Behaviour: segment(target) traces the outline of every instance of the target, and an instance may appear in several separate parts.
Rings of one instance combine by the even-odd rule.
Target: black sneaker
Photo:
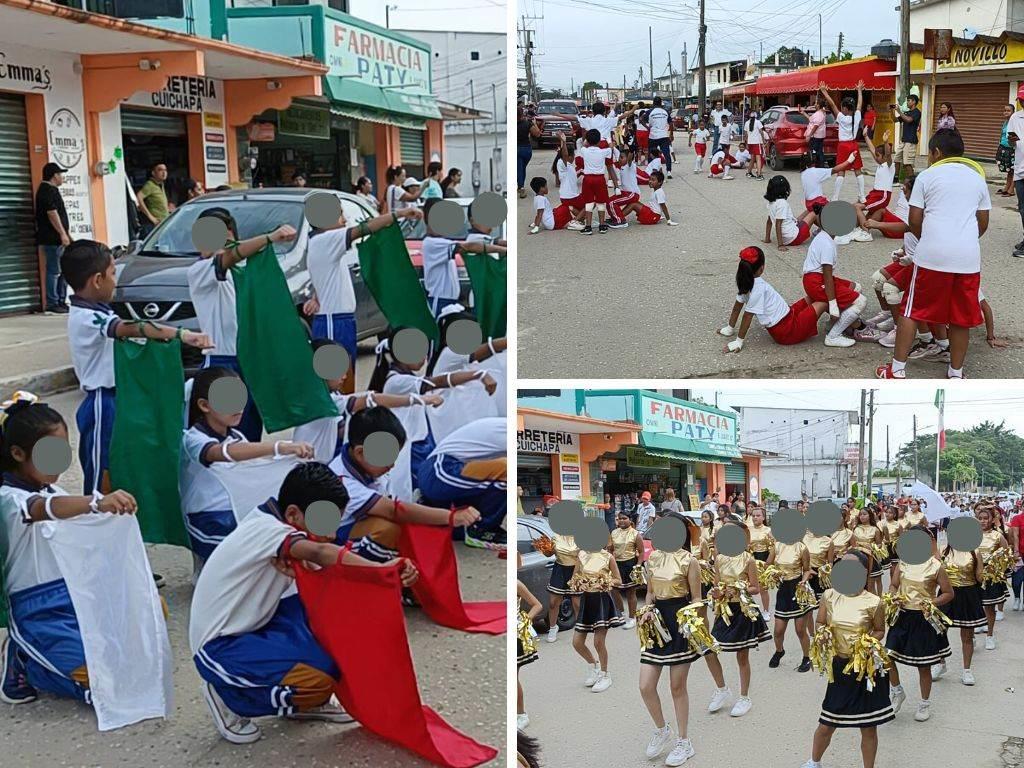
[[[769,662],[769,668],[778,668],[780,664],[781,660],[786,653],[783,651],[776,651],[773,655]]]
[[[507,539],[506,532],[502,530],[482,530],[477,526],[474,525],[466,529],[464,543],[470,547],[486,549],[498,551],[504,551],[507,547],[506,543]]]
[[[166,583],[164,577],[159,574],[153,573],[153,579],[155,584],[158,589],[164,587]]]
[[[1024,257],[1024,242],[1023,244],[1018,245],[1010,255],[1014,257],[1020,258]]]
[[[602,224],[601,226],[600,224],[598,230],[599,234],[607,234],[609,228],[607,224]]]
[[[65,304],[60,303],[54,305],[47,308],[47,311],[57,314],[69,314],[69,307]]]
[[[593,234],[593,230],[591,226],[585,226],[580,232],[581,235],[591,235]]]
[[[1015,250],[1024,250],[1024,240],[1023,240],[1014,245]]]
[[[9,636],[4,638],[3,644],[0,648],[0,702],[11,705],[29,703],[37,699],[37,691],[26,682],[24,662],[19,658],[17,646]]]
[[[620,221],[616,220],[614,221],[610,221],[607,223],[607,227],[617,229],[621,229],[626,228],[630,225],[625,221]]]
[[[805,656],[797,669],[797,672],[804,673],[810,671],[812,667],[811,662],[809,658]]]
[[[402,605],[406,607],[420,607],[420,604],[416,598],[411,588],[403,587],[401,601]]]

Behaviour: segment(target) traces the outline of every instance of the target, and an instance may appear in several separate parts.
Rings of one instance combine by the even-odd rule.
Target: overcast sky
[[[385,5],[398,6],[390,11],[391,28],[413,30],[417,29],[430,30],[505,32],[507,28],[507,3],[503,0],[386,0],[352,0],[350,5],[352,14],[383,26],[385,25]]]
[[[696,67],[698,0],[517,0],[517,24],[522,24],[521,15],[542,17],[525,23],[535,30],[536,66],[541,87],[569,89],[571,77],[577,85],[588,79],[620,87],[625,73],[631,86],[641,64],[648,70],[648,26],[653,26],[654,75],[667,74],[668,52],[675,68],[679,72],[681,50],[686,42],[689,64]],[[885,38],[898,39],[898,15],[895,0],[706,0],[706,22],[708,26],[707,63],[760,55],[761,44],[766,56],[783,45],[809,50],[817,58],[819,45],[818,14],[822,14],[822,40],[826,53],[837,49],[839,31],[844,33],[844,48],[857,56],[869,55],[871,46]]]

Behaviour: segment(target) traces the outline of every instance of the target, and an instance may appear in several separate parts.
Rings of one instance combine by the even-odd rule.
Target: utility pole
[[[838,42],[837,59],[840,60],[842,59],[843,45],[843,41],[844,35],[842,31],[838,35]]]
[[[862,389],[861,393],[859,415],[859,433],[858,452],[857,475],[857,482],[859,486],[863,486],[863,465],[864,457],[865,421],[866,391]]]
[[[698,67],[698,114],[703,114],[705,108],[706,92],[706,75],[705,71],[706,63],[706,39],[707,27],[705,23],[705,0],[700,0],[699,11]]]
[[[819,64],[823,62],[823,56],[822,33],[822,16],[819,12],[818,16],[819,24]]]
[[[575,91],[574,80],[571,76],[571,94],[570,94],[572,98],[575,98]]]
[[[535,77],[533,69],[533,53],[532,30],[526,29],[526,18],[524,14],[521,18],[522,26],[520,30],[523,35],[524,57],[524,63],[527,81],[527,90],[528,100],[532,102],[536,102],[536,86]]]
[[[671,53],[667,52],[669,74],[670,80],[670,101],[675,98],[676,91],[675,88],[675,80],[673,68],[672,69]],[[670,106],[670,112],[671,110],[671,104]]]
[[[910,89],[910,52],[909,48],[910,42],[910,0],[901,0],[900,7],[900,59],[899,82],[899,101],[901,102],[906,99]]]
[[[684,41],[684,46],[681,55],[681,63],[683,79],[683,97],[684,101],[683,106],[685,107],[689,97],[689,85],[688,64],[686,43]]]
[[[913,441],[914,463],[914,479],[918,480],[918,457],[917,434],[917,425],[916,414],[913,417]]]
[[[886,469],[889,470],[890,466],[890,429],[888,423],[886,426]]]
[[[474,154],[473,165],[473,172],[471,175],[473,188],[475,197],[479,194],[480,182],[479,164],[477,152],[477,145],[476,120],[471,121],[472,127],[473,149]],[[471,109],[475,110],[474,83],[470,78],[469,83]]]
[[[868,443],[867,449],[868,453],[866,482],[867,490],[865,498],[870,495],[872,482],[873,468],[873,440],[874,394],[874,390],[870,390],[869,410]]]
[[[804,451],[804,438],[805,437],[801,436],[801,494],[806,493],[805,460]]]
[[[649,26],[649,69],[651,81],[651,97],[653,101],[655,94],[655,85],[653,71],[653,48],[652,27]]]

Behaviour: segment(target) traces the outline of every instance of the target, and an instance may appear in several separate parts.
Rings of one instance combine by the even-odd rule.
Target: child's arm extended
[[[744,312],[740,326],[737,332],[737,338],[727,344],[725,350],[727,352],[739,352],[743,347],[745,339],[753,319],[754,315],[748,312]]]
[[[832,175],[843,173],[851,167],[856,158],[856,153],[851,153],[845,161],[834,166],[831,171]]]
[[[471,362],[480,362],[507,350],[507,338],[501,337],[502,338],[491,339],[477,347],[470,355]]]
[[[351,552],[348,548],[325,542],[317,542],[304,538],[298,538],[291,543],[286,552],[288,559],[310,562],[323,567],[328,567],[338,564],[380,568],[392,567],[401,561],[400,577],[403,586],[410,586],[418,580],[418,574],[415,564],[407,558],[400,558],[381,563],[369,560]]]
[[[672,221],[668,208],[666,203],[661,203],[660,206],[661,211],[667,225],[672,226],[676,226],[676,222]]]
[[[527,616],[531,621],[543,612],[543,606],[530,591],[521,581],[517,580],[517,596],[527,605]]]
[[[499,254],[505,254],[507,250],[505,246],[477,241],[464,241],[456,243],[458,250],[464,253]]]
[[[543,209],[537,209],[534,221],[531,227],[528,231],[529,234],[535,234],[540,231],[542,227]]]
[[[728,324],[719,330],[719,333],[724,336],[731,336],[735,334],[737,326],[744,304],[737,300],[734,304],[730,314]]]
[[[380,497],[369,511],[369,515],[397,522],[404,522],[428,525],[460,527],[472,525],[480,519],[480,514],[474,507],[466,507],[454,510],[432,507],[411,502],[396,501],[387,497]]]
[[[107,512],[117,514],[134,514],[137,509],[137,503],[133,496],[127,492],[118,490],[97,498],[90,496],[38,496],[30,499],[26,509],[26,514],[30,522],[41,522],[49,519],[54,520],[68,519],[93,512]]]
[[[829,264],[823,264],[822,270],[824,289],[829,305],[829,312],[832,317],[838,318],[840,314],[836,300],[836,296],[833,275],[833,267]]]
[[[986,299],[982,299],[980,305],[984,318],[986,330],[986,341],[990,347],[995,349],[1002,348],[1006,348],[1008,344],[1007,340],[996,337],[994,326],[994,316],[990,305]]]
[[[272,232],[243,240],[223,250],[218,256],[223,270],[228,270],[248,258],[261,251],[270,244],[294,239],[297,235],[295,228],[287,224],[280,226]]]
[[[375,217],[364,221],[349,229],[346,246],[350,247],[354,242],[389,226],[402,218],[423,219],[423,213],[421,209],[414,207],[407,207],[398,211]]]
[[[493,394],[496,388],[497,383],[493,377],[487,372],[480,370],[473,371],[459,371],[425,378],[434,388],[451,388],[479,379],[489,394]]]
[[[183,344],[201,349],[211,349],[213,345],[208,335],[146,320],[139,321],[117,321],[112,333],[115,338],[143,338],[166,341],[170,341],[176,338],[180,339]]]
[[[232,463],[271,456],[292,455],[302,459],[312,459],[314,454],[313,447],[307,442],[277,441],[275,442],[259,442],[211,443],[204,451],[204,457],[207,462],[225,462]]]
[[[440,406],[444,401],[442,397],[434,394],[412,395],[398,395],[378,393],[373,393],[372,398],[375,405],[393,409],[403,407],[410,407],[420,404],[426,406]],[[363,410],[369,406],[369,394],[355,396],[351,402],[351,409],[353,413]]]

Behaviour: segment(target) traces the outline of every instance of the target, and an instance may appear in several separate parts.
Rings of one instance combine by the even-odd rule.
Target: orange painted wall
[[[427,123],[427,134],[425,140],[425,160],[424,165],[428,164],[434,152],[437,152],[441,159],[442,164],[447,167],[445,156],[445,149],[443,127],[443,122],[439,120],[429,120]]]
[[[199,181],[206,187],[204,150],[203,145],[203,134],[202,115],[198,113],[186,115],[186,122],[189,164],[189,176]],[[226,133],[233,132],[229,128]]]
[[[42,170],[49,158],[45,108],[44,98],[42,94],[25,94],[24,99],[29,147],[29,162],[33,190],[37,189],[42,177]],[[40,247],[37,252],[40,280],[40,300],[45,301],[45,257]]]
[[[399,129],[393,125],[374,124],[374,137],[376,160],[376,169],[379,189],[378,194],[383,195],[386,188],[386,175],[387,167],[400,163],[400,152]]]

